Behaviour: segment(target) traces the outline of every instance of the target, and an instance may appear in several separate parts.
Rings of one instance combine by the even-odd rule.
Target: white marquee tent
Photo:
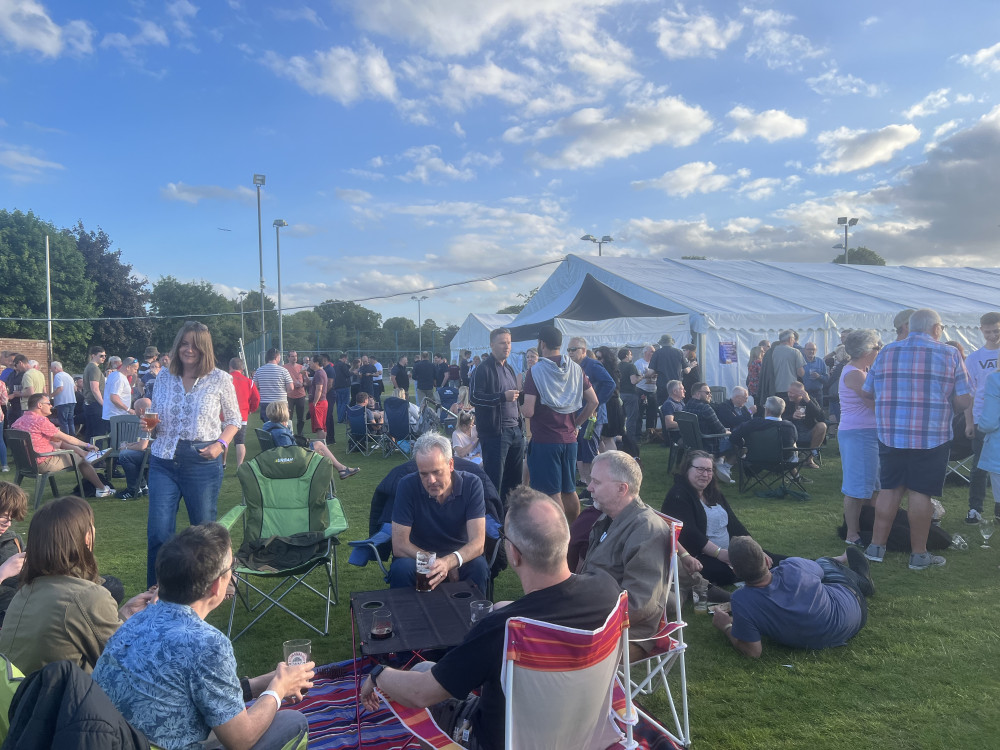
[[[670,333],[679,345],[693,341],[697,345],[704,376],[709,383],[732,388],[745,380],[749,350],[761,339],[775,340],[784,328],[797,330],[802,342],[815,341],[821,357],[839,342],[839,331],[845,328],[874,328],[889,342],[895,338],[891,320],[903,308],[931,307],[941,314],[945,327],[944,338],[959,340],[968,350],[982,345],[978,318],[987,311],[1000,309],[1000,268],[875,266],[754,261],[689,261],[569,255],[553,273],[512,323],[515,341],[531,341],[532,329],[549,322],[557,325],[568,335],[586,335],[588,344],[618,346],[657,341],[662,333]]]
[[[516,316],[509,314],[469,314],[449,344],[451,361],[458,362],[461,350],[469,350],[475,355],[481,355],[490,351],[489,340],[489,332],[499,327],[509,326]]]

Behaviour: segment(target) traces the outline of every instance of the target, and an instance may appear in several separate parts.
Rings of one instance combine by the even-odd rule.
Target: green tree
[[[237,355],[240,330],[240,316],[225,313],[234,313],[233,301],[215,290],[208,281],[181,282],[171,275],[156,280],[152,288],[150,300],[151,315],[170,317],[154,320],[154,342],[161,351],[169,351],[178,331],[187,319],[196,319],[208,326],[212,335],[217,366],[227,369],[229,359]],[[213,316],[191,318],[204,315]]]
[[[94,284],[87,276],[84,258],[71,237],[29,212],[0,210],[0,317],[35,319],[39,322],[15,321],[0,321],[0,335],[16,338],[47,339],[47,309],[45,247],[45,235],[50,237],[50,263],[53,318],[92,318],[98,315]],[[81,369],[87,358],[86,350],[92,342],[93,327],[90,321],[68,323],[53,323],[53,354],[68,368]]]
[[[244,298],[243,302],[244,322],[247,341],[259,337],[261,330],[260,320],[261,298],[259,291],[250,291]],[[264,319],[266,330],[273,336],[277,336],[278,322],[276,303],[265,294],[263,298]],[[240,309],[238,298],[234,303],[236,312]]]
[[[325,349],[325,343],[328,333],[325,323],[314,310],[300,310],[293,314],[284,316],[284,346],[286,352],[293,350],[311,352],[316,351],[318,343],[320,350]],[[300,363],[304,363],[303,357],[300,356]]]
[[[498,314],[519,314],[531,300],[539,290],[539,287],[535,287],[527,293],[517,293],[516,297],[522,298],[522,302],[509,305],[502,308],[497,311]]]
[[[853,265],[870,265],[885,266],[886,262],[878,253],[864,246],[860,246],[849,251],[849,263]],[[846,262],[844,253],[841,253],[831,262],[843,265]]]
[[[101,316],[114,319],[95,321],[93,325],[93,338],[110,352],[123,356],[130,355],[141,357],[142,351],[151,341],[153,329],[152,322],[148,319],[145,306],[149,299],[149,290],[144,281],[133,274],[131,265],[121,262],[121,250],[111,250],[111,239],[99,226],[96,232],[87,232],[81,219],[73,229],[63,230],[67,236],[74,239],[77,249],[84,258],[87,277],[94,283]]]
[[[395,349],[398,345],[399,350],[416,350],[418,339],[416,324],[411,319],[399,316],[387,319],[383,325],[383,331],[387,334],[386,338],[389,348]]]
[[[328,348],[338,350],[355,350],[357,346],[357,332],[361,332],[363,340],[368,332],[376,331],[382,327],[382,319],[380,314],[353,302],[327,300],[314,308],[329,331]]]

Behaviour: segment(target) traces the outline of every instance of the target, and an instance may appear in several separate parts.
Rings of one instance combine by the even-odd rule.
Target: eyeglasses
[[[568,347],[567,350],[568,353],[574,353],[576,352],[585,349],[582,347]]]
[[[512,548],[518,552],[518,554],[522,554],[518,548],[509,537],[505,534],[502,529],[498,529],[498,535],[501,540],[506,542],[510,544]]]
[[[0,525],[10,525],[14,519],[9,515],[0,515]]]
[[[233,574],[237,567],[237,559],[233,556],[231,564],[222,570],[216,578],[220,578],[227,573]]]
[[[714,467],[708,467],[692,466],[691,468],[697,472],[701,474],[714,474]]]

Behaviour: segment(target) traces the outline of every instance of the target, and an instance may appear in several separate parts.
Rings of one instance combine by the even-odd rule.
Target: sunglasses
[[[574,353],[576,352],[585,349],[582,347],[571,347],[567,348],[567,353]]]
[[[501,540],[506,542],[510,544],[512,548],[518,552],[518,554],[522,554],[521,552],[511,539],[503,532],[501,527],[498,531],[498,535]]]

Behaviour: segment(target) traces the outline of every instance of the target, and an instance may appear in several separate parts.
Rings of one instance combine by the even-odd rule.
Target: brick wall
[[[45,375],[47,383],[51,389],[51,374],[49,370],[48,348],[46,340],[31,340],[7,338],[0,338],[0,350],[5,350],[23,354],[30,360],[36,360],[39,364],[39,371]]]

